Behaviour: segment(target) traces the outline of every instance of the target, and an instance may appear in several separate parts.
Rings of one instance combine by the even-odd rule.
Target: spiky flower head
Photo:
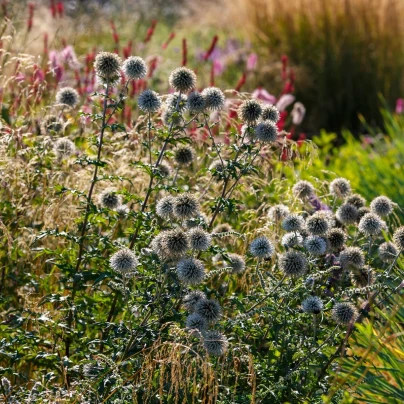
[[[298,251],[291,250],[283,254],[279,258],[279,266],[281,270],[286,276],[294,278],[298,278],[304,275],[307,270],[308,265],[307,260],[304,254]]]
[[[352,271],[350,275],[352,283],[357,287],[361,287],[359,288],[365,287],[374,283],[375,279],[375,274],[373,270],[367,266],[364,267],[364,268]]]
[[[199,227],[206,228],[208,224],[208,219],[206,215],[202,213],[199,213],[197,216],[186,220],[185,225],[188,229],[194,228],[195,227]]]
[[[335,178],[330,184],[329,189],[331,194],[336,197],[344,199],[345,198],[349,195],[351,194],[351,189],[350,182],[347,180],[343,178]]]
[[[305,247],[308,252],[314,255],[321,255],[325,253],[327,248],[327,242],[322,237],[314,235],[313,235],[306,238],[304,244]]]
[[[138,105],[140,109],[144,112],[148,113],[152,113],[156,112],[160,109],[161,105],[161,99],[159,95],[155,92],[149,89],[147,89],[140,94],[138,98]]]
[[[223,93],[219,88],[213,87],[207,87],[209,88],[205,88],[202,92],[202,96],[204,97],[205,101],[205,106],[207,109],[214,110],[220,110],[224,107],[225,101],[225,97]]]
[[[319,297],[315,296],[311,296],[307,298],[302,302],[302,308],[304,312],[312,314],[318,314],[322,311],[323,307],[323,303],[321,299]]]
[[[254,133],[256,138],[261,141],[267,143],[274,142],[277,140],[278,136],[278,129],[276,125],[273,121],[267,120],[261,122],[255,127],[255,131]]]
[[[205,269],[203,264],[200,260],[193,258],[184,258],[178,262],[177,267],[177,274],[179,279],[183,284],[188,285],[195,285],[199,284],[204,280],[205,276]]]
[[[374,236],[378,234],[384,229],[386,228],[386,223],[382,220],[380,218],[377,214],[371,213],[366,213],[360,220],[358,227],[359,231],[362,233],[366,236]]]
[[[297,231],[301,230],[304,226],[304,219],[299,215],[295,214],[291,214],[285,218],[282,222],[282,228],[288,232]]]
[[[311,197],[315,194],[315,190],[313,186],[310,182],[304,180],[300,180],[293,186],[292,191],[295,196],[302,199],[307,199]]]
[[[389,263],[394,261],[398,254],[398,250],[395,244],[391,242],[385,242],[380,245],[378,249],[378,253],[380,260],[384,262]]]
[[[162,119],[164,124],[168,126],[172,125],[175,127],[181,126],[183,123],[183,118],[180,113],[176,112],[171,109],[169,109],[165,108],[162,113]]]
[[[396,245],[399,249],[400,251],[404,250],[404,226],[402,226],[396,230],[393,235],[393,240]]]
[[[170,86],[174,88],[176,91],[183,92],[187,92],[192,89],[196,87],[196,75],[192,70],[188,68],[183,66],[173,70],[169,77],[169,82]]]
[[[288,207],[287,206],[282,204],[278,204],[271,207],[268,212],[268,216],[272,221],[277,223],[279,222],[289,215],[290,212]]]
[[[231,226],[227,223],[220,223],[222,224],[219,224],[212,230],[212,234],[219,234],[231,232],[233,230]]]
[[[195,312],[199,314],[203,317],[210,323],[212,324],[218,321],[221,316],[222,312],[221,308],[219,304],[216,300],[210,299],[202,299],[197,302],[195,309]]]
[[[47,115],[43,120],[41,124],[41,130],[42,134],[57,134],[61,132],[64,128],[64,124],[63,121],[56,116],[54,115]]]
[[[285,234],[282,238],[281,244],[285,247],[290,248],[303,246],[303,237],[297,232],[290,232]]]
[[[157,168],[157,169],[159,173],[162,177],[168,177],[171,173],[171,168],[168,164],[164,163],[160,163],[160,164]]]
[[[174,197],[168,195],[159,200],[159,201],[156,206],[156,214],[159,216],[164,219],[168,219],[173,216]]]
[[[170,257],[180,257],[184,255],[189,248],[189,241],[188,237],[186,233],[180,229],[177,228],[172,230],[168,230],[161,233],[161,237],[159,239],[162,250],[163,255]]]
[[[220,159],[216,160],[214,160],[209,167],[209,170],[214,172],[213,175],[217,174],[218,173],[222,173],[224,170],[224,165]]]
[[[119,205],[116,209],[116,211],[121,218],[123,218],[127,216],[130,210],[128,206],[126,205]]]
[[[75,145],[70,139],[66,138],[60,138],[55,142],[54,147],[55,153],[58,158],[63,158],[71,156],[75,151],[76,150]]]
[[[233,253],[229,254],[228,255],[228,259],[226,260],[231,268],[232,268],[232,273],[236,273],[236,274],[244,272],[246,266],[245,261],[243,257],[237,254]]]
[[[211,243],[211,238],[210,234],[201,228],[199,227],[195,227],[188,232],[190,243],[190,245],[191,249],[200,251],[204,251],[208,249]]]
[[[184,111],[187,105],[187,97],[185,94],[181,94],[177,92],[176,93],[170,94],[167,98],[165,103],[168,109],[172,111],[180,111],[180,112]]]
[[[353,224],[357,222],[358,218],[358,209],[354,206],[350,204],[346,203],[344,203],[338,208],[336,213],[336,217],[342,224],[347,225]]]
[[[102,207],[110,209],[116,209],[120,204],[121,206],[121,199],[120,195],[118,195],[114,189],[109,188],[105,190],[99,195],[99,202]]]
[[[348,324],[352,321],[356,320],[358,316],[358,313],[355,307],[351,303],[345,302],[341,302],[343,303],[336,303],[332,311],[332,316],[335,321],[339,324],[343,324],[344,325]]]
[[[329,218],[320,211],[318,211],[308,218],[307,217],[306,223],[306,227],[308,231],[308,232],[314,235],[324,235],[328,230],[330,226],[329,225]]]
[[[359,220],[366,214],[371,212],[369,208],[364,206],[364,207],[359,208],[358,211],[358,220]]]
[[[187,145],[180,145],[175,149],[174,154],[174,158],[178,165],[181,166],[187,166],[191,164],[194,161],[195,157],[194,149]]]
[[[176,197],[174,203],[174,214],[177,218],[182,219],[186,219],[198,216],[199,212],[199,203],[195,196],[189,193],[184,193]]]
[[[146,63],[141,57],[135,56],[130,56],[125,60],[123,64],[122,69],[127,79],[137,80],[141,79],[145,77],[147,73],[147,67]]]
[[[377,197],[371,202],[370,207],[371,211],[375,214],[382,217],[390,215],[393,211],[393,204],[391,200],[388,197],[384,196],[380,196],[378,197]]]
[[[72,108],[76,106],[79,101],[79,95],[77,91],[74,88],[70,87],[64,87],[59,90],[56,95],[56,103],[66,105]]]
[[[352,267],[359,269],[363,267],[365,263],[365,259],[363,251],[358,247],[351,246],[346,248],[340,252],[339,258],[340,264],[343,268],[348,269]]]
[[[279,111],[275,105],[267,105],[263,107],[262,114],[262,119],[264,120],[268,120],[272,121],[276,123],[278,122],[280,118],[280,114]]]
[[[227,352],[228,348],[228,342],[227,338],[223,334],[216,330],[212,330],[204,333],[204,347],[209,355],[217,356],[221,356]]]
[[[251,100],[245,100],[240,106],[238,110],[238,114],[242,121],[249,125],[253,125],[260,119],[262,112],[262,107],[261,103],[254,99],[249,99]]]
[[[197,303],[201,300],[205,300],[206,296],[203,292],[198,290],[195,290],[190,292],[186,295],[185,296],[183,300],[183,305],[186,310],[190,312],[194,312],[196,308]]]
[[[186,328],[189,330],[195,330],[195,329],[202,332],[203,331],[207,330],[208,326],[208,323],[206,319],[200,315],[196,313],[192,313],[187,317],[186,322]]]
[[[366,205],[366,201],[361,195],[357,194],[351,194],[353,195],[349,195],[345,200],[345,204],[346,203],[350,204],[354,206],[358,209],[363,207]]]
[[[249,248],[250,253],[255,257],[262,258],[268,258],[272,256],[275,250],[273,245],[267,237],[263,236],[262,236],[253,240],[250,245]]]
[[[121,68],[122,62],[121,58],[115,53],[103,52],[99,52],[96,57],[94,64],[94,68],[97,76],[101,78],[105,82],[110,81],[115,81],[120,75]]]
[[[190,112],[192,114],[196,114],[204,111],[206,105],[205,98],[201,93],[195,91],[195,92],[190,93],[187,100],[187,108]]]
[[[335,252],[340,250],[344,245],[346,241],[347,237],[346,233],[341,229],[337,228],[332,228],[327,232],[326,236],[328,241],[328,245],[331,251]]]
[[[127,248],[123,248],[112,255],[110,259],[110,265],[113,270],[122,274],[125,275],[129,273],[134,272],[139,263],[137,258],[134,252]]]

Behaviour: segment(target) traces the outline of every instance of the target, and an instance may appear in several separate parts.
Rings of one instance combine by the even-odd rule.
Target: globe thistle
[[[228,259],[225,260],[229,263],[229,265],[232,269],[232,273],[238,274],[244,272],[246,266],[245,261],[243,257],[237,254],[231,253],[233,254],[228,254]]]
[[[350,303],[346,302],[341,302],[343,303],[336,303],[332,311],[332,316],[335,321],[339,324],[349,324],[351,321],[355,321],[358,317],[358,313],[355,307]]]
[[[286,233],[282,238],[281,243],[283,246],[288,248],[299,247],[303,245],[303,238],[299,233],[295,232],[289,232],[291,233]]]
[[[398,250],[396,246],[391,242],[385,242],[379,246],[378,250],[378,254],[381,261],[384,262],[389,263],[394,261],[398,254]]]
[[[66,138],[61,138],[57,140],[56,141],[54,147],[55,153],[58,158],[63,158],[71,156],[75,151],[76,150],[75,145],[70,139]]]
[[[204,347],[209,355],[218,356],[225,354],[228,349],[228,340],[223,334],[216,330],[207,331],[204,335]]]
[[[344,245],[346,241],[347,237],[346,233],[341,229],[337,228],[333,228],[328,231],[326,235],[328,242],[329,249],[334,252],[340,250]]]
[[[227,233],[233,231],[232,227],[227,223],[221,223],[223,224],[219,224],[212,230],[212,234],[218,234]]]
[[[164,163],[160,163],[158,167],[157,168],[158,172],[162,177],[166,177],[170,176],[171,172],[171,168],[168,164]]]
[[[164,219],[168,219],[173,216],[173,212],[174,200],[175,198],[169,195],[169,196],[164,197],[160,200],[159,201],[156,206],[156,214],[160,217]]]
[[[327,241],[322,238],[318,236],[313,235],[308,237],[307,237],[304,244],[306,249],[310,254],[317,255],[321,255],[325,253],[327,248]]]
[[[315,190],[313,186],[310,182],[304,180],[300,180],[302,181],[299,181],[293,186],[292,191],[295,196],[302,199],[307,199],[311,197],[315,194]]]
[[[240,106],[238,110],[238,114],[242,121],[249,125],[253,125],[258,121],[261,116],[262,112],[262,108],[261,103],[254,99],[249,99],[251,100],[245,100]]]
[[[187,145],[180,145],[175,149],[174,154],[174,158],[178,165],[181,166],[187,166],[191,164],[194,161],[195,157],[194,149]]]
[[[363,288],[374,283],[375,279],[375,274],[373,270],[367,266],[363,268],[358,270],[354,270],[350,275],[352,283],[357,287]]]
[[[187,97],[185,94],[181,94],[177,92],[169,95],[166,100],[166,104],[167,108],[173,112],[174,111],[178,111],[183,112],[185,109],[187,105]]]
[[[358,269],[360,269],[364,266],[365,262],[365,259],[363,251],[358,247],[348,247],[346,248],[340,252],[339,258],[340,264],[342,267],[346,269],[350,267],[354,267]]]
[[[122,62],[121,58],[115,53],[103,52],[99,52],[96,57],[94,64],[94,68],[97,76],[101,78],[105,82],[111,81],[115,81],[120,75],[121,66]]]
[[[197,92],[193,92],[189,94],[187,101],[187,108],[190,112],[192,114],[196,114],[204,111],[206,103],[204,97],[201,93]]]
[[[204,280],[205,276],[205,269],[203,263],[199,260],[192,258],[184,258],[178,262],[177,267],[177,274],[179,279],[183,284],[188,285],[195,285],[199,284]]]
[[[129,273],[134,272],[139,263],[137,258],[134,252],[127,248],[123,248],[111,256],[110,261],[110,265],[113,270],[120,273],[124,275]]]
[[[199,227],[206,228],[208,224],[208,219],[205,214],[201,213],[200,212],[197,216],[186,220],[185,225],[186,227],[190,229],[195,227]]]
[[[330,184],[329,189],[331,194],[336,197],[344,199],[345,198],[351,193],[351,189],[350,182],[347,180],[343,178],[335,178]]]
[[[196,76],[194,72],[188,68],[183,66],[173,70],[169,77],[169,82],[170,86],[174,88],[176,91],[183,92],[187,92],[192,89],[196,87]]]
[[[148,113],[152,113],[156,112],[160,109],[161,105],[161,100],[159,94],[149,89],[147,89],[140,94],[138,98],[138,105],[140,109],[144,112]]]
[[[268,212],[268,216],[272,221],[277,223],[279,222],[288,216],[290,212],[288,207],[287,206],[282,204],[278,204],[271,207]]]
[[[205,88],[202,92],[202,96],[204,97],[205,101],[205,106],[207,109],[214,110],[220,110],[224,107],[225,101],[225,97],[223,93],[219,88],[213,87],[207,87],[209,88]]]
[[[371,211],[377,215],[382,217],[390,215],[393,211],[393,204],[391,200],[388,197],[384,196],[380,196],[378,197],[377,197],[371,202],[370,207]]]
[[[370,213],[370,209],[366,207],[362,207],[358,209],[358,220],[360,220],[365,214]]]
[[[353,224],[357,222],[358,218],[358,209],[354,206],[347,203],[344,203],[338,208],[336,213],[336,217],[342,224],[347,225]]]
[[[265,236],[261,236],[252,241],[249,247],[249,250],[251,254],[255,257],[262,258],[268,258],[272,256],[275,250],[273,245],[272,244]]]
[[[381,220],[379,216],[373,213],[366,213],[360,220],[358,227],[359,231],[365,235],[366,236],[373,236],[379,234],[386,226],[385,221]]]
[[[216,300],[208,299],[200,299],[196,305],[195,310],[195,312],[199,314],[203,317],[210,323],[212,324],[218,321],[221,316],[221,308],[219,304]]]
[[[199,203],[194,195],[189,193],[185,193],[176,197],[174,203],[174,214],[177,218],[182,219],[186,219],[197,216],[199,213]]]
[[[151,249],[154,253],[158,255],[159,258],[163,260],[167,258],[167,256],[164,251],[162,243],[164,237],[164,233],[166,232],[161,232],[161,233],[154,237],[150,245]]]
[[[345,203],[351,204],[352,205],[359,209],[365,206],[366,205],[366,201],[361,195],[357,194],[351,194],[353,195],[349,195],[345,200]]]
[[[123,64],[122,69],[127,79],[137,80],[141,79],[145,77],[147,73],[147,67],[146,63],[141,57],[135,56],[131,56],[125,60]]]
[[[261,122],[255,127],[255,129],[254,133],[256,138],[261,141],[267,143],[274,142],[277,140],[278,134],[278,129],[276,125],[273,121],[266,120]]]
[[[219,174],[224,172],[225,167],[221,160],[217,159],[219,160],[214,160],[209,167],[209,170],[212,171],[213,176],[215,177],[219,177]]]
[[[186,328],[189,330],[195,330],[195,329],[201,332],[205,331],[208,327],[208,323],[206,319],[200,315],[196,313],[192,313],[187,317],[186,322]]]
[[[267,105],[263,107],[262,112],[262,119],[272,121],[276,123],[278,122],[280,118],[280,114],[279,111],[276,106],[272,105]]]
[[[188,235],[182,230],[177,228],[172,230],[167,230],[161,233],[161,236],[158,240],[160,244],[162,251],[162,256],[175,257],[180,257],[184,255],[189,248],[189,242]],[[158,247],[158,245],[155,246]]]
[[[295,214],[291,214],[285,218],[282,222],[282,228],[288,232],[297,231],[301,230],[304,226],[304,219],[300,216]]]
[[[59,90],[56,95],[56,103],[59,104],[63,104],[73,108],[74,107],[76,106],[79,101],[79,95],[77,91],[74,88],[70,87],[64,87]]]
[[[175,127],[181,126],[183,123],[183,118],[180,113],[176,112],[171,109],[164,109],[162,115],[162,119],[163,123],[167,126],[173,125]]]
[[[400,251],[404,250],[404,226],[402,226],[396,230],[393,235],[393,240],[396,245],[399,249]]]
[[[41,130],[42,134],[57,134],[61,132],[64,128],[64,124],[63,121],[56,116],[54,115],[47,115],[43,120],[41,124]]]
[[[306,220],[306,227],[309,233],[313,234],[314,235],[323,235],[328,231],[329,227],[329,221],[327,217],[320,211],[315,213]]]
[[[211,237],[209,233],[208,233],[204,230],[198,227],[195,227],[188,232],[190,243],[190,245],[191,249],[200,251],[204,251],[208,249],[211,243]]]
[[[121,218],[123,218],[127,216],[129,212],[129,207],[126,205],[119,205],[116,209],[116,211]]]
[[[111,209],[116,209],[120,204],[121,206],[121,199],[120,195],[116,194],[115,190],[110,188],[105,190],[99,195],[99,201],[100,205],[104,208]]]
[[[321,299],[319,297],[315,296],[311,296],[307,298],[302,302],[302,308],[304,312],[311,314],[318,314],[322,311],[323,307],[323,303]]]
[[[294,278],[298,278],[304,275],[307,270],[308,265],[307,260],[304,254],[298,251],[291,250],[283,254],[279,258],[279,266],[281,270],[286,276]]]
[[[206,299],[206,295],[201,291],[197,290],[189,292],[187,295],[186,294],[183,300],[183,305],[186,310],[190,312],[194,312],[199,301],[204,300]]]

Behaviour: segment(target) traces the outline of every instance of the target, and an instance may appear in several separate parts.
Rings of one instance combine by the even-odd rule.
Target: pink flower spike
[[[404,112],[404,99],[402,98],[398,98],[396,101],[396,107],[395,112],[398,114],[403,114]]]
[[[265,89],[261,88],[257,88],[252,94],[252,97],[262,101],[265,103],[270,104],[275,104],[276,102],[276,97],[267,92]]]
[[[257,66],[258,57],[256,53],[252,53],[248,56],[247,63],[247,70],[250,71],[255,70]]]
[[[293,95],[289,94],[285,94],[281,96],[276,105],[279,111],[283,111],[290,105],[295,101],[295,97]]]

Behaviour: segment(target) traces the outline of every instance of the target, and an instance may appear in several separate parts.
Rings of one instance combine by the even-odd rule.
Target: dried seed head
[[[360,220],[358,227],[359,231],[365,235],[366,236],[374,236],[379,234],[382,230],[386,228],[386,223],[382,220],[381,220],[379,216],[373,213],[366,213]]]
[[[196,87],[196,76],[194,72],[190,69],[185,67],[180,67],[171,72],[169,78],[169,82],[170,86],[174,88],[176,91],[183,92],[187,92],[192,89]]]
[[[342,325],[348,324],[352,321],[355,321],[358,316],[358,313],[356,309],[352,304],[347,302],[342,302],[344,303],[336,303],[332,311],[332,316],[337,323],[340,324],[344,324]]]
[[[261,236],[252,241],[249,248],[250,252],[254,257],[263,258],[268,258],[272,256],[275,250],[273,245],[265,236]]]
[[[43,135],[50,134],[56,134],[60,133],[64,129],[64,125],[63,121],[56,116],[54,115],[47,115],[43,120],[41,124],[41,131]]]
[[[209,88],[205,88],[202,92],[202,95],[205,99],[205,106],[207,109],[214,110],[220,110],[224,107],[225,101],[225,97],[223,93],[219,88],[213,87],[207,87]]]
[[[131,56],[125,60],[123,64],[122,69],[127,79],[137,80],[141,79],[145,77],[147,73],[147,67],[146,63],[141,57],[135,56]]]
[[[344,199],[345,198],[351,193],[351,189],[350,182],[347,180],[343,178],[335,178],[330,184],[330,192],[333,196]]]
[[[212,330],[204,333],[204,346],[206,350],[209,355],[218,356],[225,354],[228,349],[228,340],[223,334],[216,330]]]
[[[180,281],[181,282],[186,285],[195,285],[200,284],[204,280],[205,276],[205,269],[203,263],[199,260],[192,258],[185,258],[178,262],[177,267],[177,274]]]
[[[292,191],[295,196],[302,199],[307,199],[311,197],[315,194],[315,190],[313,186],[310,182],[304,180],[300,180],[302,181],[299,181],[293,186]]]
[[[129,273],[134,272],[139,263],[137,258],[135,254],[129,248],[125,248],[120,250],[111,256],[110,261],[110,265],[113,270],[122,274],[125,275]]]
[[[59,90],[56,95],[56,103],[58,104],[62,104],[66,105],[70,107],[75,107],[79,101],[79,95],[77,91],[71,87],[64,87]]]
[[[319,297],[315,296],[311,296],[307,298],[302,302],[302,308],[304,312],[312,314],[318,314],[322,311],[323,307],[323,303],[321,299]]]
[[[264,120],[268,120],[272,121],[276,123],[278,122],[280,118],[280,114],[279,111],[276,106],[272,105],[267,105],[263,107],[262,114],[262,119]]]
[[[70,156],[75,153],[76,147],[75,149],[75,145],[70,139],[66,138],[61,138],[57,140],[56,141],[54,145],[54,150],[57,157],[61,159],[61,158],[65,158]]]
[[[384,196],[380,196],[378,197],[377,197],[371,202],[370,207],[371,211],[375,214],[382,217],[390,215],[393,211],[393,204],[391,200],[388,197]]]
[[[262,112],[262,108],[261,103],[254,99],[249,99],[251,100],[245,100],[240,106],[238,110],[238,114],[242,121],[249,125],[253,125],[260,119]]]
[[[353,224],[357,222],[359,216],[358,211],[356,207],[347,203],[344,203],[338,208],[336,213],[336,217],[342,224],[347,225]]]
[[[286,276],[294,278],[298,278],[302,276],[306,273],[308,265],[307,260],[304,254],[300,252],[291,250],[283,254],[279,257],[279,266],[281,270]]]
[[[391,242],[386,242],[382,244],[381,244],[378,249],[378,253],[380,260],[384,262],[389,263],[394,261],[398,254],[398,250],[396,246],[396,245]]]
[[[256,138],[261,141],[267,143],[275,142],[277,140],[278,136],[278,129],[276,125],[273,121],[266,120],[261,122],[255,127],[255,129],[254,133]]]
[[[138,105],[140,109],[144,112],[148,113],[152,113],[156,112],[160,109],[161,105],[161,100],[159,95],[155,92],[149,89],[147,89],[140,94],[138,98]]]

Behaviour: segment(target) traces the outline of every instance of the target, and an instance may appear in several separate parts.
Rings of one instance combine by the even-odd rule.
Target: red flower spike
[[[204,59],[205,61],[210,57],[214,50],[216,46],[218,40],[218,36],[216,34],[213,38],[210,46],[206,53],[205,52]]]
[[[157,22],[157,20],[153,20],[151,26],[148,28],[145,39],[144,38],[144,43],[148,43],[153,35]]]
[[[182,66],[186,66],[187,64],[187,42],[185,38],[183,38],[182,43]]]
[[[162,45],[162,49],[166,49],[170,42],[174,39],[175,35],[175,33],[173,32],[171,32],[169,37]]]
[[[242,76],[239,80],[235,88],[235,91],[240,91],[241,87],[245,84],[247,75],[246,76],[246,72],[243,72]]]

